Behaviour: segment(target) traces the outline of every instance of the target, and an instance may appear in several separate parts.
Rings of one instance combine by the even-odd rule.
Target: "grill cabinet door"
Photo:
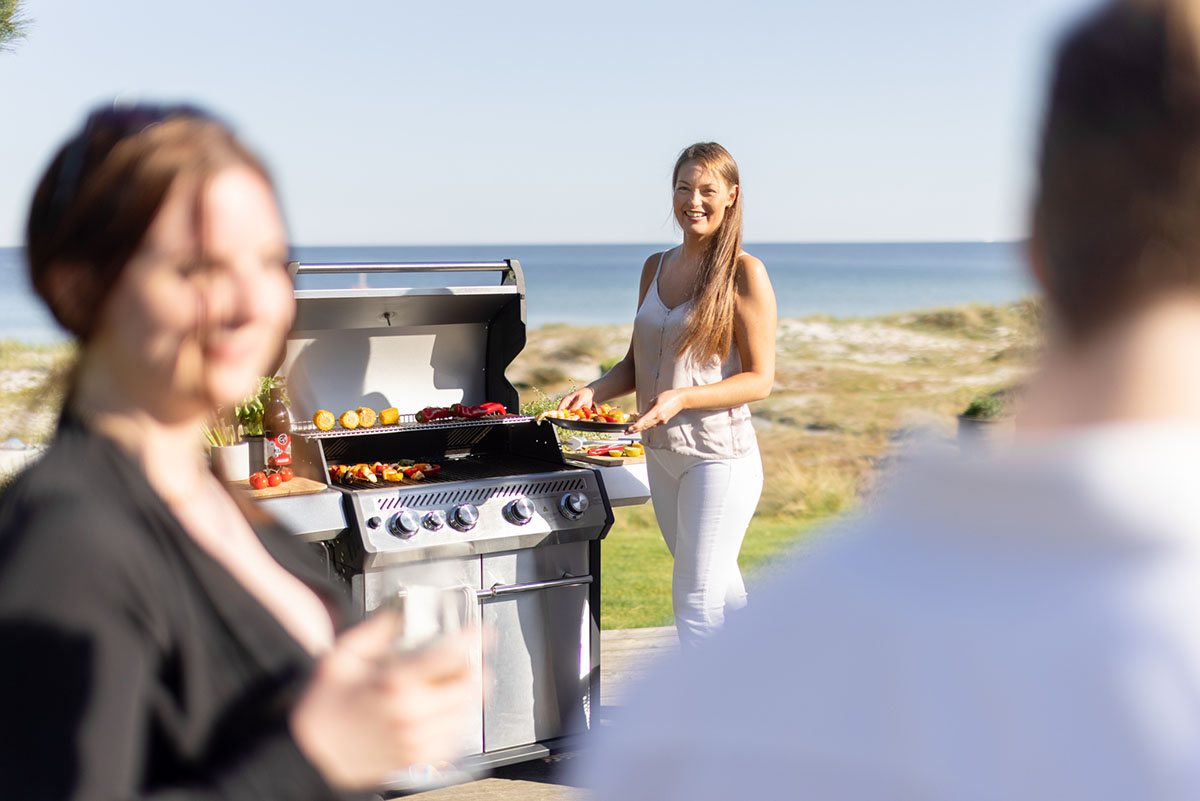
[[[474,591],[480,587],[480,561],[478,557],[450,558],[429,562],[420,562],[394,566],[368,572],[362,575],[364,609],[369,613],[385,604],[390,595],[405,586],[428,584],[435,580],[438,585],[467,587]],[[463,753],[468,756],[483,753],[483,731],[481,717],[476,717],[469,722],[464,734]],[[483,683],[481,676],[472,690],[478,700],[471,705],[475,709],[482,707]],[[479,665],[483,659],[481,638],[473,648],[471,657],[474,664]]]
[[[489,674],[484,690],[484,750],[489,753],[509,747],[544,741],[587,730],[589,709],[590,633],[589,586],[585,583],[513,592],[484,600],[482,614],[485,630],[490,631]],[[483,589],[561,580],[564,575],[586,577],[589,572],[587,541],[534,548],[483,556]]]

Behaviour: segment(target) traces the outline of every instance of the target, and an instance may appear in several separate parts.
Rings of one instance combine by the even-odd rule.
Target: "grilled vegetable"
[[[582,407],[568,410],[564,409],[555,409],[544,412],[539,415],[539,420],[549,417],[557,419],[615,423],[625,423],[630,421],[630,415],[606,403],[598,406]]]
[[[502,404],[489,402],[475,406],[470,406],[460,403],[456,403],[449,407],[427,407],[416,413],[416,421],[423,423],[441,419],[454,418],[470,420],[494,414],[506,415],[506,409]]]
[[[313,417],[313,421],[317,428],[322,431],[329,431],[335,426],[335,419],[332,413],[326,410],[318,410]]]
[[[497,414],[502,415],[506,414],[506,407],[502,404],[491,402],[486,402],[477,406],[471,410],[476,413],[475,416],[483,416],[493,414]]]
[[[395,425],[399,420],[399,411],[394,407],[390,407],[380,411],[378,417],[380,424],[385,425]]]
[[[367,481],[373,483],[377,483],[377,479],[370,466],[364,463],[354,465],[350,469],[348,475],[353,478]]]
[[[435,420],[447,418],[451,416],[451,410],[440,407],[426,407],[416,414],[416,418],[417,422],[424,423],[430,422]]]
[[[356,411],[358,419],[358,425],[361,427],[373,427],[377,418],[375,411],[367,407],[359,407]]]
[[[352,485],[364,481],[372,483],[386,482],[391,483],[414,483],[436,475],[441,469],[439,465],[427,463],[417,463],[407,460],[395,464],[378,462],[369,464],[361,463],[350,466],[336,464],[329,467],[329,474],[332,482]]]
[[[358,413],[352,410],[344,411],[339,420],[339,421],[343,428],[350,429],[358,428],[359,423]]]

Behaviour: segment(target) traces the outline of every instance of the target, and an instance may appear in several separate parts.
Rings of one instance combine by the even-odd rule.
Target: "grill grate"
[[[320,431],[311,421],[293,423],[293,436],[302,436],[310,440],[322,440],[345,437],[366,436],[390,433],[398,433],[417,430],[424,431],[449,429],[454,430],[482,429],[485,434],[490,426],[530,422],[534,417],[519,415],[507,415],[467,420],[463,419],[441,420],[418,424],[414,415],[401,415],[400,421],[393,425],[377,425],[367,428],[345,429],[336,427],[329,431]]]
[[[310,422],[294,424],[293,434],[311,441],[319,441],[329,462],[350,460],[351,443],[365,444],[364,438],[377,437],[388,435],[416,436],[437,432],[436,436],[445,437],[438,445],[442,451],[467,450],[476,445],[498,426],[530,423],[534,418],[521,415],[509,415],[467,420],[460,419],[425,423],[417,423],[414,415],[405,415],[398,424],[384,426],[380,425],[350,430],[338,428],[328,431],[320,431]]]
[[[454,503],[507,494],[529,495],[556,490],[558,483],[563,485],[562,491],[583,488],[578,478],[564,479],[543,476],[553,466],[539,460],[509,455],[503,458],[489,457],[465,457],[440,461],[441,470],[434,476],[425,478],[421,482],[400,484],[385,482],[373,483],[353,478],[349,483],[336,482],[335,486],[353,490],[381,490],[404,489],[407,503]],[[474,487],[432,488],[446,484],[460,484],[514,476],[525,476],[543,474],[535,480],[498,487],[478,488]],[[430,487],[427,497],[431,500],[416,501],[410,491]]]

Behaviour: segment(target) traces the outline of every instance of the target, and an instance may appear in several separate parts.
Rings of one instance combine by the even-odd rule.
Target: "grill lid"
[[[424,407],[497,401],[515,410],[519,396],[503,373],[525,344],[525,297],[523,276],[518,261],[510,261],[401,264],[292,264],[293,274],[388,274],[411,286],[296,290],[296,318],[280,373],[287,378],[294,420],[309,420],[319,408],[335,413],[364,406],[378,410],[393,407],[409,415]],[[460,286],[421,286],[440,274],[500,272],[500,284]]]

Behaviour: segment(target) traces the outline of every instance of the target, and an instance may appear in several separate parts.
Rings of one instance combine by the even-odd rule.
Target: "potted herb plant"
[[[203,426],[203,432],[209,444],[209,455],[214,472],[225,481],[229,482],[246,480],[250,474],[250,454],[249,443],[241,437],[241,428],[232,415],[223,414],[207,425]]]
[[[958,440],[961,447],[975,448],[983,450],[991,450],[1007,444],[1011,441],[1015,427],[1012,409],[1012,389],[1006,389],[974,397],[964,411],[958,415]]]

